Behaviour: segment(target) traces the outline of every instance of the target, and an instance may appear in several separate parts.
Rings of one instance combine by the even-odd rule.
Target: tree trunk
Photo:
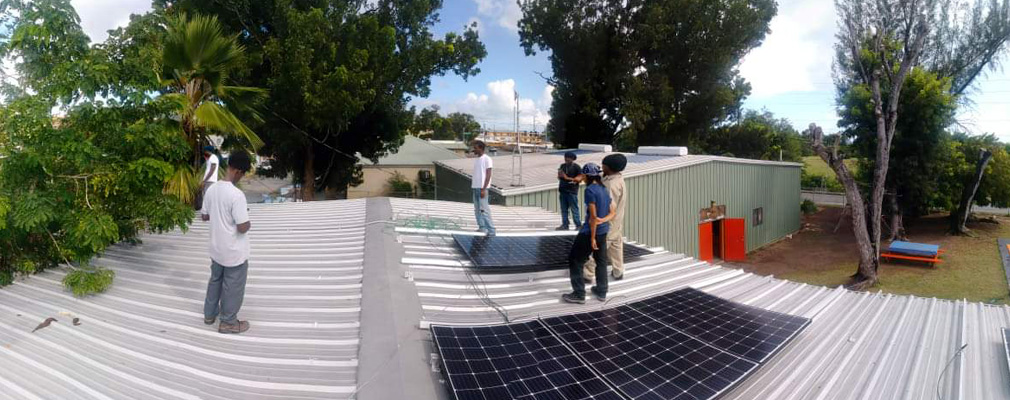
[[[302,200],[305,201],[311,201],[315,200],[315,185],[314,156],[314,147],[309,143],[305,148],[306,152],[305,151]]]
[[[890,213],[890,236],[889,241],[902,240],[907,240],[905,229],[903,225],[903,218],[902,211],[898,202],[896,193],[893,193],[887,196],[888,198]]]
[[[984,174],[986,167],[992,156],[992,152],[986,149],[981,149],[976,167],[975,173],[966,179],[962,192],[962,197],[956,212],[951,214],[950,221],[950,234],[963,235],[969,233],[966,224],[974,198]]]
[[[812,123],[810,129],[814,138],[813,149],[832,169],[835,173],[839,182],[843,185],[847,201],[850,207],[851,211],[853,233],[857,241],[860,261],[856,274],[852,275],[853,283],[850,288],[857,290],[862,290],[874,285],[877,281],[876,257],[867,222],[867,208],[852,174],[837,153],[837,146],[830,151],[823,145],[823,130]]]

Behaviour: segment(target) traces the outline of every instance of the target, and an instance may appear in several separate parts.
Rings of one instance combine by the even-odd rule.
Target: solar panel
[[[681,330],[701,340],[734,354],[758,363],[762,363],[805,327],[809,323],[809,319],[748,306],[733,302],[690,288],[686,288],[627,305],[665,324]]]
[[[657,321],[627,306],[612,309],[551,318],[542,321],[603,377],[629,398],[646,400],[673,399],[709,399],[719,395],[755,369],[757,364],[714,347]]]
[[[1007,358],[1008,367],[1010,367],[1010,329],[1004,327],[1002,330],[1005,350]]]
[[[615,400],[622,398],[619,394],[580,360],[556,337],[538,321],[486,327],[455,327],[435,326],[431,328],[453,392],[458,400],[478,399],[482,400],[536,398]]]
[[[455,241],[459,247],[469,258],[475,267],[482,269],[501,271],[520,269],[567,269],[569,253],[576,236],[499,236],[489,237],[465,235],[452,235]],[[624,257],[626,263],[653,253],[645,248],[625,243],[624,248]]]

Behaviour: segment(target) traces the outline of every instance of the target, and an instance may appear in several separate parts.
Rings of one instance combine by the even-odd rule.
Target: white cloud
[[[118,27],[128,25],[130,14],[141,14],[151,10],[151,0],[72,0],[71,2],[77,11],[81,19],[81,25],[87,35],[91,38],[92,42],[102,42],[108,37],[107,31]]]
[[[485,92],[481,93],[470,92],[456,102],[440,104],[442,115],[454,112],[462,112],[472,114],[485,129],[508,130],[514,129],[514,111],[516,104],[514,95],[515,83],[514,79],[506,79],[487,83]],[[547,84],[538,98],[524,97],[520,96],[519,107],[520,130],[533,130],[535,122],[537,131],[542,131],[549,118],[549,111],[552,100],[550,95],[555,89]],[[434,101],[420,99],[414,103],[422,107],[433,104]]]
[[[477,6],[478,14],[496,22],[499,26],[504,28],[513,33],[518,33],[518,21],[522,18],[522,13],[516,0],[473,0]]]
[[[771,32],[765,39],[764,43],[746,56],[740,68],[742,75],[751,83],[753,96],[771,96],[777,94],[791,92],[805,92],[830,89],[834,36],[836,29],[836,14],[832,2],[821,0],[793,0],[780,2],[779,13],[771,22]]]

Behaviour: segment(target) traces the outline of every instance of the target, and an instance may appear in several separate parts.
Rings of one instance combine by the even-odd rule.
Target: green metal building
[[[704,259],[721,258],[728,260],[741,260],[750,252],[800,230],[800,177],[802,164],[742,159],[715,156],[646,154],[642,149],[639,154],[625,153],[629,162],[624,173],[628,198],[624,231],[625,237],[629,240]],[[493,157],[494,166],[490,193],[492,205],[536,206],[559,212],[557,172],[559,165],[564,162],[563,152],[523,154],[521,169],[518,159],[511,155]],[[436,161],[436,199],[465,202],[472,201],[470,187],[473,159]],[[599,164],[609,152],[579,150],[577,163],[595,162]]]

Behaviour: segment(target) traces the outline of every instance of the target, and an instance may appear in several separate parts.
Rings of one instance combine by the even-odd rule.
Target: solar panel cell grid
[[[747,306],[716,297],[695,289],[687,288],[633,303],[629,306],[665,324],[672,326],[715,346],[758,363],[764,362],[779,348],[809,323],[808,319]]]
[[[575,236],[504,236],[488,237],[464,235],[453,235],[454,239],[458,246],[470,259],[476,267],[491,269],[510,269],[523,268],[558,269],[567,267],[568,258]],[[648,249],[624,243],[624,259],[628,262],[652,253]]]
[[[629,398],[636,399],[708,399],[720,393],[754,369],[758,364],[730,354],[656,321],[624,305],[614,309],[545,319],[541,321],[567,343],[591,366]]]
[[[759,309],[724,300],[693,289],[683,289],[674,292],[611,309],[494,327],[433,327],[432,331],[442,356],[450,382],[458,399],[657,399],[696,400],[715,398],[743,379],[809,323],[807,319]]]
[[[551,333],[537,321],[525,323],[487,327],[433,327],[432,331],[457,400],[477,399],[482,400],[528,398],[547,398],[616,400],[621,398],[613,389],[597,376]]]

